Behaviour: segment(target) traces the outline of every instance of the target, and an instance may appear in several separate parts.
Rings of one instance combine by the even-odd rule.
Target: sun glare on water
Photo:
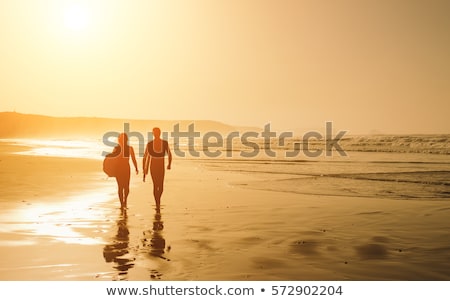
[[[79,4],[72,4],[64,7],[64,22],[66,27],[73,31],[78,31],[85,30],[88,26],[90,22],[90,15],[89,10],[85,7]]]

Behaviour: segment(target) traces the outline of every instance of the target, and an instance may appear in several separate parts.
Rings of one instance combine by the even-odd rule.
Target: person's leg
[[[158,178],[158,184],[157,195],[158,203],[160,203],[161,197],[163,192],[164,180],[164,171],[163,169]]]
[[[123,180],[123,207],[127,208],[127,201],[129,193],[130,177],[130,171],[129,168]]]
[[[152,179],[153,185],[153,195],[155,200],[155,204],[157,208],[159,208],[160,202],[159,196],[158,193],[158,178],[157,173],[153,171],[154,172],[151,172]]]
[[[121,206],[122,208],[123,206],[124,197],[122,183],[121,178],[122,177],[118,176],[116,178],[118,189],[118,195]]]
[[[164,160],[162,159],[155,159],[151,161],[150,170],[152,178],[153,184],[153,192],[155,200],[156,206],[158,209],[160,206],[160,201],[163,189],[164,173],[165,172],[164,167]]]

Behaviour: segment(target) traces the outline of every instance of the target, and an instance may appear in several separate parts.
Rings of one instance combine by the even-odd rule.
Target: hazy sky
[[[450,1],[387,0],[323,1],[202,0],[194,1],[128,1],[0,0],[0,111],[12,111],[59,116],[93,116],[150,119],[210,119],[237,125],[262,126],[270,121],[275,128],[312,128],[322,126],[328,121],[333,121],[336,130],[347,130],[356,134],[376,130],[386,133],[450,133]]]

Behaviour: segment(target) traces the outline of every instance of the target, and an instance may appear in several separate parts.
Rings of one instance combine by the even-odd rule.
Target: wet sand
[[[19,175],[30,171],[26,165],[37,166],[45,162],[47,175],[38,186],[25,186],[15,189],[6,189],[1,200],[0,261],[0,280],[450,280],[450,204],[448,198],[416,199],[340,195],[333,192],[322,194],[292,192],[275,191],[267,185],[267,174],[244,172],[203,160],[174,160],[172,170],[166,172],[166,180],[160,215],[155,210],[150,182],[142,183],[141,175],[133,175],[128,211],[121,211],[115,193],[116,185],[114,179],[105,177],[97,168],[99,162],[95,160],[20,156],[16,160],[23,160],[9,175],[3,167],[1,177],[2,187],[30,184],[31,178],[22,181]],[[54,177],[61,166],[71,166],[73,180],[67,182],[65,167]],[[313,183],[306,181],[294,185],[311,185],[304,190],[312,191]],[[12,158],[2,155],[0,165]],[[54,193],[48,193],[48,186],[56,187]]]

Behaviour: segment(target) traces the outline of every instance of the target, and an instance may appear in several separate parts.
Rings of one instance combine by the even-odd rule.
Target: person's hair
[[[123,149],[123,153],[124,157],[128,157],[129,155],[128,138],[127,134],[125,133],[120,133],[118,139],[119,146]]]

